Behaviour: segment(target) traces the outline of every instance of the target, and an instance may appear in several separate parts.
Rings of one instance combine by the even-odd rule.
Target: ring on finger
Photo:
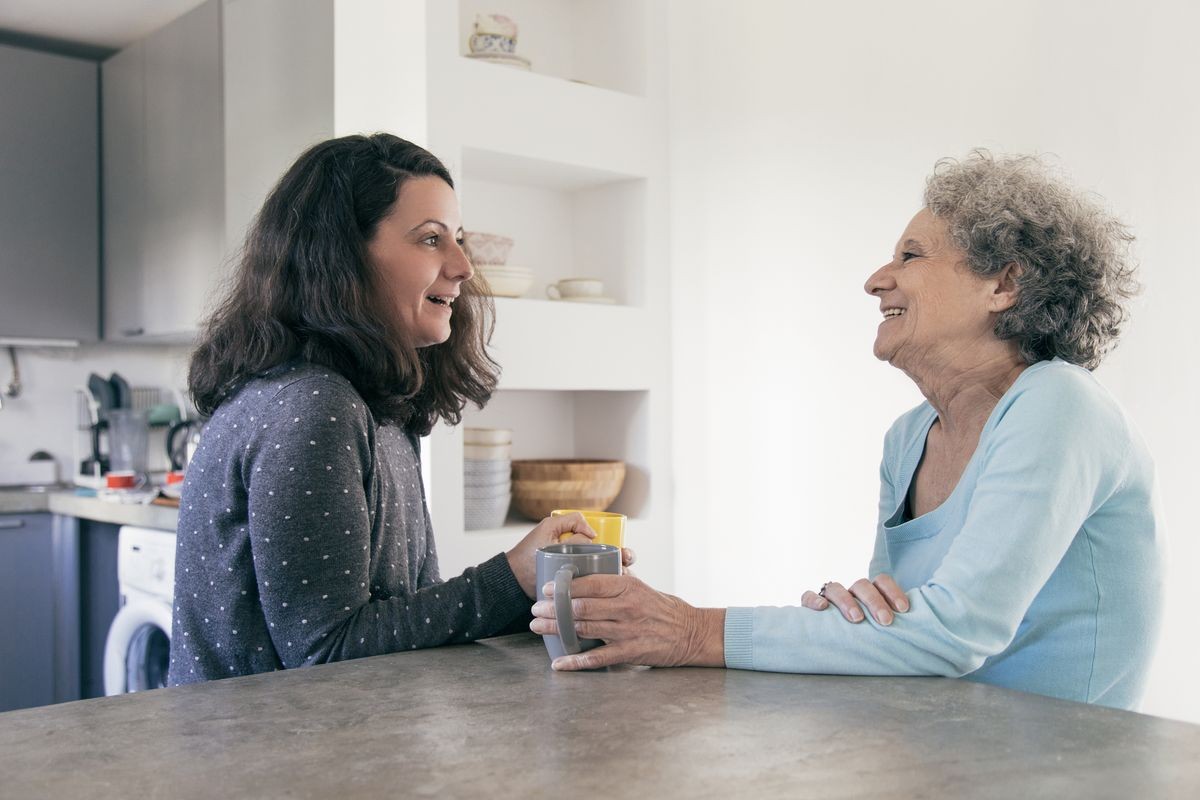
[[[834,582],[830,581],[825,583],[824,583],[818,593],[819,597],[827,599],[826,591],[828,586],[829,586]]]

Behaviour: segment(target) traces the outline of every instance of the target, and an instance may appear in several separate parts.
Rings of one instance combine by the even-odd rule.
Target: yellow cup
[[[620,547],[624,547],[624,539],[627,516],[618,513],[586,510],[568,509],[558,509],[551,512],[551,516],[562,516],[574,513],[580,513],[597,535],[593,542]]]

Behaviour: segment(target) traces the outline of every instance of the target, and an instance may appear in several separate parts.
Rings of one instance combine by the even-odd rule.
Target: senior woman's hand
[[[890,575],[882,573],[872,581],[864,578],[854,582],[848,590],[838,582],[829,582],[823,588],[823,594],[807,590],[802,597],[801,603],[804,607],[818,611],[827,609],[832,602],[849,622],[858,623],[865,619],[862,608],[869,610],[876,621],[884,626],[891,625],[894,620],[893,612],[900,613],[908,612],[910,606],[907,596]]]
[[[656,591],[632,575],[595,574],[575,579],[571,582],[572,607],[579,637],[605,640],[605,645],[584,653],[558,658],[551,665],[557,670],[593,669],[623,663],[653,666],[724,666],[724,609],[698,609],[671,595]],[[541,635],[558,635],[558,630],[553,600],[553,581],[544,587],[548,600],[535,603],[530,630]]]

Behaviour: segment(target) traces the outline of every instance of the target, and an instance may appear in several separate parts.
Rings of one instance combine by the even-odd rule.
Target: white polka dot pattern
[[[395,425],[379,425],[349,381],[323,367],[295,364],[250,382],[218,409],[202,434],[202,443],[188,469],[179,521],[172,659],[189,668],[170,671],[172,685],[466,641],[492,635],[527,617],[529,605],[501,554],[449,581],[441,582],[423,491],[417,439]]]

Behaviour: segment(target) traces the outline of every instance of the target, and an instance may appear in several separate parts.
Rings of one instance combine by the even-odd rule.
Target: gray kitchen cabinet
[[[186,341],[195,333],[241,243],[248,223],[281,173],[304,148],[333,134],[333,6],[331,0],[210,0],[102,63],[105,206],[105,338],[111,341]]]
[[[105,337],[111,341],[154,340],[184,336],[194,328],[222,261],[224,227],[220,35],[219,2],[207,2],[103,63],[105,166]]]
[[[145,150],[145,47],[140,41],[113,56],[103,64],[101,75],[103,144],[104,261],[105,265],[104,328],[106,338],[113,339],[140,335],[138,329],[144,329],[144,314],[146,303],[142,237],[146,221],[145,183],[146,179]]]
[[[98,101],[97,68],[94,62],[0,44],[0,337],[17,339],[95,341],[99,334],[99,294]]]
[[[51,528],[51,515],[47,513],[0,515],[0,607],[6,609],[6,629],[0,637],[0,712],[52,703],[55,699],[55,582],[54,545]]]

